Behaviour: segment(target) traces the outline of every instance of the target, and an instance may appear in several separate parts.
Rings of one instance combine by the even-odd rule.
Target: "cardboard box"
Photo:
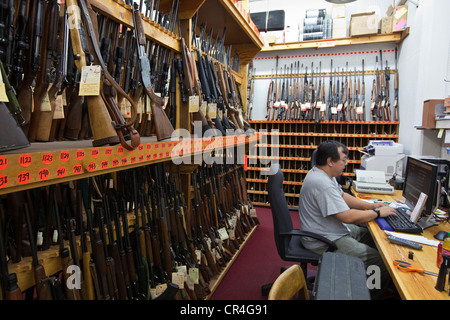
[[[388,17],[392,17],[392,31],[394,32],[403,30],[407,28],[407,22],[408,6],[406,5],[401,5],[394,8],[393,6],[389,6],[389,7],[386,13]]]
[[[436,111],[438,111],[442,109],[444,103],[444,99],[431,99],[424,101],[423,109],[422,124],[423,129],[424,128],[435,128],[436,126],[436,121],[435,117],[436,115]]]
[[[336,18],[338,19],[333,19],[333,28],[332,37],[335,38],[343,38],[347,37],[347,22],[346,18]]]
[[[389,17],[385,17],[381,19],[380,26],[380,33],[383,34],[387,34],[392,33],[393,25],[393,17],[391,16]]]
[[[379,26],[379,19],[378,15],[373,12],[365,13],[355,14],[351,16],[350,27],[350,36],[368,35],[373,34],[377,34]]]

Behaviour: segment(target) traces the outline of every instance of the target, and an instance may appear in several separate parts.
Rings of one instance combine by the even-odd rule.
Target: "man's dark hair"
[[[340,155],[338,149],[340,146],[344,150],[342,150],[344,154],[348,155],[349,152],[347,147],[343,144],[337,141],[324,141],[318,146],[317,150],[316,161],[316,165],[321,166],[325,165],[327,163],[327,159],[331,156],[332,161],[336,163],[340,159]]]

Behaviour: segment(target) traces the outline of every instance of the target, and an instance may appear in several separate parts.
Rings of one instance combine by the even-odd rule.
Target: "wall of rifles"
[[[178,16],[179,0],[173,0],[169,13],[159,11],[159,0],[122,3],[133,14],[133,29],[94,11],[88,0],[44,1],[3,1],[0,10],[0,52],[2,77],[1,98],[2,126],[12,134],[2,134],[0,152],[27,147],[30,142],[65,141],[91,139],[94,146],[120,144],[129,151],[137,147],[142,136],[156,136],[157,140],[169,139],[178,127],[177,117],[190,117],[190,125],[185,128],[193,132],[196,125],[201,125],[203,130],[214,128],[219,136],[227,129],[246,131],[249,126],[243,116],[239,86],[232,71],[239,69],[239,53],[231,54],[231,46],[225,47],[226,29],[217,31],[217,36],[203,24],[197,25],[196,14],[192,19],[192,44],[183,39]],[[211,293],[211,280],[216,278],[243,242],[245,236],[258,222],[256,217],[250,215],[251,204],[248,200],[243,167],[236,164],[203,164],[187,172],[168,161],[140,167],[8,194],[0,198],[0,242],[1,294],[3,299],[140,299],[203,299]],[[169,35],[181,41],[181,54],[144,36],[143,20],[159,24]],[[192,197],[182,193],[181,181],[183,176],[189,176]],[[47,257],[53,255],[59,258],[57,267],[48,263]],[[176,111],[180,102],[189,107],[187,112]]]

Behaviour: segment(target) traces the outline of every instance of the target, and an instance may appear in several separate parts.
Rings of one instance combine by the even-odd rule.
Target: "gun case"
[[[364,264],[362,260],[358,258],[339,253],[331,252],[325,252],[320,260],[312,295],[315,300],[370,300],[370,294],[366,282],[366,272]]]

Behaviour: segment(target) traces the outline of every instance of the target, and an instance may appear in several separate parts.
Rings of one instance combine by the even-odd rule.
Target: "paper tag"
[[[257,217],[256,210],[257,209],[250,209],[250,216],[253,217]]]
[[[363,114],[363,108],[360,106],[356,108],[356,113],[359,114]]]
[[[322,104],[320,110],[320,111],[325,112],[327,107],[327,105],[326,104]]]
[[[101,67],[98,65],[94,66],[83,66],[82,69],[80,85],[79,90],[79,96],[96,96],[100,94]]]
[[[180,289],[184,289],[184,274],[181,272],[176,272],[172,273],[172,283],[177,284]]]
[[[335,107],[331,107],[331,113],[333,114],[337,114],[337,108]]]
[[[64,111],[63,100],[63,96],[62,94],[58,94],[55,99],[54,104],[55,108],[54,109],[53,119],[64,119]]]
[[[120,103],[119,108],[124,118],[131,118],[131,104],[127,99],[123,98]]]
[[[202,101],[202,103],[200,109],[203,114],[206,115],[207,111],[207,103],[206,101]]]
[[[41,103],[40,110],[42,112],[47,112],[52,111],[52,109],[49,96],[47,91],[44,95],[43,99]]]
[[[9,100],[7,96],[6,91],[5,83],[3,81],[2,75],[0,72],[0,101],[3,102],[9,102]]]
[[[199,96],[189,96],[189,112],[198,112],[199,110],[199,104],[200,104],[199,100]]]
[[[208,113],[211,119],[216,119],[217,117],[217,104],[215,103],[212,103],[208,104]]]
[[[310,110],[311,108],[311,104],[312,103],[309,102],[305,103],[305,108],[306,110]]]
[[[229,239],[229,236],[227,232],[225,227],[218,229],[219,236],[221,240],[225,240]]]
[[[343,106],[342,104],[338,104],[337,109],[337,111],[341,111]]]
[[[188,278],[191,277],[195,285],[199,283],[199,269],[197,268],[189,268],[188,273]]]
[[[375,102],[372,102],[371,105],[370,110],[373,110],[375,106]]]

